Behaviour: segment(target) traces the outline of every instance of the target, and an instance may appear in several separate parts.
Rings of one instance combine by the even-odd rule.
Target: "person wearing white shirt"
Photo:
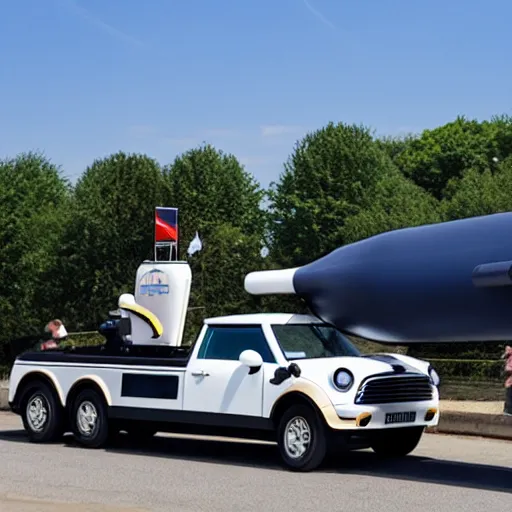
[[[41,345],[41,349],[44,350],[58,347],[58,343],[64,339],[68,336],[67,330],[61,320],[57,319],[53,319],[46,325],[45,330],[46,332],[50,332],[52,336],[51,340],[46,342]]]

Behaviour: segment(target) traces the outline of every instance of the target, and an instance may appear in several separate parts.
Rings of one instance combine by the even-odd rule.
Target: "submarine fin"
[[[244,282],[245,289],[249,294],[256,295],[289,294],[295,295],[296,291],[294,285],[294,276],[299,267],[295,268],[252,272],[246,275]]]
[[[499,262],[495,262],[478,265],[473,269],[472,276],[473,285],[478,288],[487,287],[508,286],[512,285],[512,261],[501,261]]]

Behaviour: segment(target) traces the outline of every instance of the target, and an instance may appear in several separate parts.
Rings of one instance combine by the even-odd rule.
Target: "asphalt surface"
[[[414,453],[401,461],[381,461],[370,451],[354,452],[312,473],[296,474],[281,468],[274,445],[251,442],[209,440],[179,436],[158,436],[146,443],[135,446],[122,439],[106,450],[88,450],[75,446],[71,438],[52,445],[35,445],[27,442],[19,418],[9,413],[0,413],[0,512],[64,512],[159,511],[172,512],[284,510],[305,511],[333,510],[402,512],[414,510],[433,510],[437,512],[461,510],[503,512],[510,511],[512,503],[512,442],[426,434]]]

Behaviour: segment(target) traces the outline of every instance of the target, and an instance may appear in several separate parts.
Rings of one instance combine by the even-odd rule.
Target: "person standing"
[[[503,357],[505,360],[505,387],[506,391],[505,396],[505,401],[504,414],[508,416],[512,416],[512,346],[507,345]]]

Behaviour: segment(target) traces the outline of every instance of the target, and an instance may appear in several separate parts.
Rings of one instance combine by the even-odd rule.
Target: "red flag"
[[[178,212],[178,208],[169,208],[157,207],[155,213],[155,242],[177,242],[178,238],[178,225],[177,220]]]

